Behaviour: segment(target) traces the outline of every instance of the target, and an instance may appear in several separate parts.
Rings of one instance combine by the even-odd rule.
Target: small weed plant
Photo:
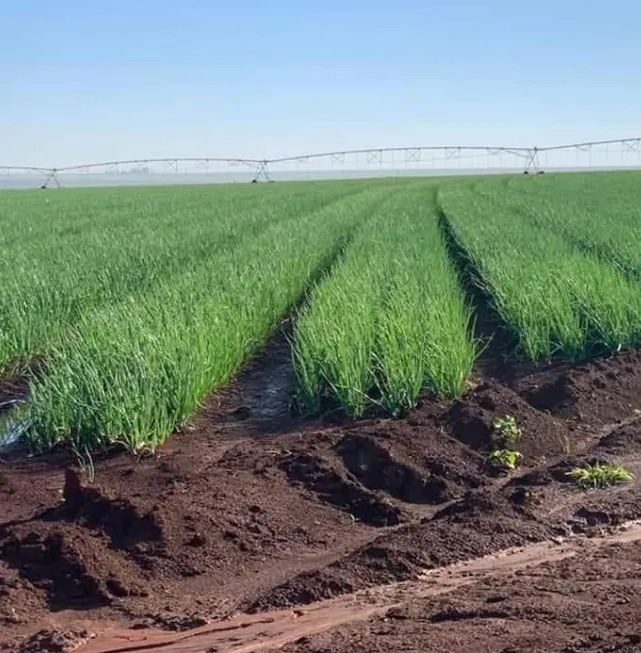
[[[631,481],[635,478],[633,474],[621,466],[611,463],[604,463],[596,462],[596,463],[580,467],[575,467],[566,474],[584,489],[602,489],[622,483]]]
[[[517,425],[515,418],[512,416],[507,415],[503,417],[496,418],[493,423],[493,429],[495,434],[506,444],[513,444],[521,439],[522,435],[522,431]]]
[[[564,454],[568,457],[572,455],[572,442],[568,436],[564,435],[559,441],[562,448]]]
[[[502,417],[497,417],[493,422],[493,438],[495,443],[495,447],[488,455],[488,461],[497,468],[506,471],[511,471],[515,470],[522,460],[522,454],[510,448],[522,438],[522,432],[513,416],[507,415]]]
[[[522,460],[522,456],[519,452],[507,449],[495,449],[488,456],[489,461],[498,468],[511,471],[515,470]]]

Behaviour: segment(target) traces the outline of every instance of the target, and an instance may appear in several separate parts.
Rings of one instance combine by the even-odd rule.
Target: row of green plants
[[[552,175],[531,180],[517,179],[511,180],[506,190],[506,196],[519,216],[542,228],[558,233],[569,243],[610,263],[635,280],[641,280],[641,175],[637,172],[617,172],[568,175]]]
[[[230,211],[228,219],[240,223],[234,246],[211,248],[208,255],[184,260],[181,271],[160,277],[152,288],[81,316],[75,325],[65,331],[65,338],[48,347],[42,372],[31,384],[29,401],[16,416],[24,437],[33,449],[42,450],[64,441],[80,453],[120,445],[136,451],[155,448],[186,421],[208,393],[227,382],[247,357],[261,347],[285,314],[290,311],[316,276],[339,254],[361,224],[389,193],[402,191],[380,184],[358,186],[358,192],[345,193],[344,186],[337,185],[332,201],[320,201],[318,195],[302,206],[284,192],[272,206],[268,195],[260,212],[266,222],[260,230],[250,228],[253,222],[238,211]],[[201,231],[223,219],[211,205],[210,216],[197,218]]]
[[[357,417],[381,408],[392,415],[402,414],[414,406],[422,389],[427,388],[438,397],[453,397],[462,394],[477,353],[472,336],[471,311],[465,302],[438,226],[434,184],[423,182],[380,204],[329,279],[318,286],[296,320],[293,343],[297,381],[297,403],[302,413],[320,413],[335,408]]]
[[[519,356],[532,361],[558,354],[577,360],[598,353],[636,345],[641,342],[641,287],[611,262],[577,246],[555,231],[536,224],[519,213],[518,207],[528,205],[528,210],[537,211],[535,196],[526,195],[515,202],[516,191],[509,190],[510,185],[501,179],[445,186],[440,189],[438,200],[467,259],[467,265],[476,283],[488,297],[517,343]]]
[[[0,258],[0,373],[8,374],[15,367],[46,354],[50,345],[62,339],[69,328],[85,316],[103,307],[142,296],[188,270],[196,270],[212,258],[242,247],[242,242],[273,223],[295,215],[305,215],[363,189],[353,183],[326,184],[256,188],[247,186],[131,189],[65,190],[48,193],[7,192],[0,196],[0,247],[5,255]]]

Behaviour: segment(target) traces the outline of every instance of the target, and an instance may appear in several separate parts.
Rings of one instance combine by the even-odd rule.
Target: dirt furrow
[[[562,542],[545,542],[503,551],[484,557],[426,572],[419,581],[387,585],[298,609],[262,614],[258,616],[241,615],[227,620],[216,622],[178,635],[156,630],[108,630],[78,648],[78,653],[108,653],[182,651],[186,653],[209,650],[219,653],[248,653],[277,649],[288,643],[349,623],[366,620],[417,600],[439,596],[498,575],[508,575],[526,569],[557,562],[606,545],[625,544],[641,540],[641,521],[626,524],[615,532],[602,537],[573,539]]]

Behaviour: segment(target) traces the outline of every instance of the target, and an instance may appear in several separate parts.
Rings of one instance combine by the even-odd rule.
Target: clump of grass
[[[606,463],[596,462],[596,463],[574,468],[567,473],[568,476],[584,489],[602,489],[633,480],[635,476],[623,467],[613,463]]]

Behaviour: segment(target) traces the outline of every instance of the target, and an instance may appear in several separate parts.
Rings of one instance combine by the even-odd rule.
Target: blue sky
[[[526,145],[641,136],[640,36],[641,5],[638,1],[538,0],[527,2],[500,0],[396,0],[250,1],[84,0],[4,0],[0,14],[0,164],[58,166],[111,159],[164,156],[229,156],[274,157],[307,152],[366,147],[455,144]]]

